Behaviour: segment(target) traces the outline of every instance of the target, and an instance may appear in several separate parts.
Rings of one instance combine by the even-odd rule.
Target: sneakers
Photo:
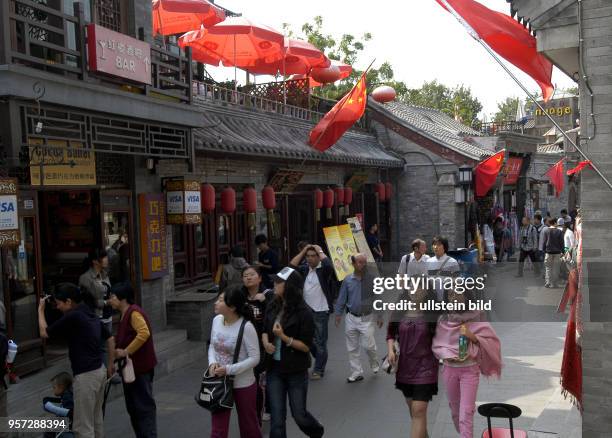
[[[319,380],[324,376],[321,373],[317,372],[312,372],[311,376],[311,380]]]
[[[373,373],[376,374],[379,372],[380,368],[380,365],[377,361],[371,368]]]
[[[364,380],[364,377],[361,375],[357,375],[359,376],[351,376],[347,378],[347,383],[353,383],[358,382]]]

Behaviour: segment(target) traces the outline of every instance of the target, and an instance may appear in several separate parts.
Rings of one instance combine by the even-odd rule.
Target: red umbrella
[[[179,38],[178,43],[181,48],[185,48],[187,46],[191,47],[192,53],[192,60],[215,66],[219,66],[221,59],[219,56],[209,50],[202,42],[205,29],[201,28],[200,30],[187,32]]]
[[[256,24],[243,17],[229,17],[224,21],[201,32],[197,43],[207,50],[209,54],[221,60],[225,66],[233,66],[244,69],[255,66],[259,62],[271,63],[282,59],[283,53],[284,36],[279,32],[268,26]],[[193,45],[196,41],[187,42],[183,40],[184,45]]]
[[[330,66],[330,60],[315,46],[307,42],[300,40],[292,39],[285,37],[284,42],[284,57],[277,61],[271,63],[261,61],[257,62],[255,66],[247,69],[251,74],[262,74],[275,75],[279,73],[283,75],[298,74],[306,74],[313,68],[320,67],[324,68]]]
[[[153,0],[152,11],[153,32],[167,36],[177,34],[199,29],[201,26],[210,27],[225,20],[226,16],[223,10],[206,0]]]

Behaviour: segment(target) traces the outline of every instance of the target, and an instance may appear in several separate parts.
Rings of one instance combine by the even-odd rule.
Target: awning
[[[194,129],[194,140],[196,152],[201,151],[246,155],[252,157],[271,157],[279,159],[300,161],[305,160],[373,167],[398,168],[403,167],[403,160],[384,150],[375,137],[369,134],[348,131],[333,147],[322,153],[317,151],[306,144],[309,132],[315,124],[304,121],[300,121],[273,114],[252,114],[233,111],[229,114],[206,112],[205,127]]]

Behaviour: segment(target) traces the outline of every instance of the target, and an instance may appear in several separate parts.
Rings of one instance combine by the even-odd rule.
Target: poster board
[[[362,226],[361,222],[356,216],[351,218],[347,218],[347,226],[350,227],[354,241],[355,241],[358,252],[366,254],[368,263],[375,263],[375,260],[367,242]]]
[[[349,226],[345,224],[340,226],[326,227],[323,230],[330,258],[331,258],[338,281],[342,281],[347,276],[353,272],[353,268],[350,256],[355,254],[357,250],[353,236]]]

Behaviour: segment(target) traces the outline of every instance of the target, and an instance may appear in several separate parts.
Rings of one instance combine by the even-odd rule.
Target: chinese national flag
[[[343,97],[319,122],[310,132],[308,144],[314,148],[322,152],[334,145],[337,141],[364,113],[367,101],[365,71],[360,79],[348,94]]]
[[[554,87],[551,81],[552,69],[552,63],[537,51],[536,38],[522,25],[510,16],[490,9],[474,0],[436,0],[441,6],[448,10],[445,4],[446,3],[462,18],[462,22],[469,32],[475,31],[478,37],[486,42],[488,46],[505,59],[532,77],[540,86],[544,100],[548,101],[553,93]]]
[[[564,159],[562,159],[559,161],[547,171],[545,175],[549,177],[551,184],[555,187],[556,197],[559,197],[563,189],[564,185],[565,176],[564,167]]]
[[[591,161],[589,160],[584,160],[586,161],[581,161],[577,166],[572,169],[568,170],[567,173],[568,177],[570,175],[576,174],[582,171],[587,166],[591,167]]]
[[[481,197],[485,196],[493,185],[494,184],[503,164],[505,153],[504,149],[494,155],[478,164],[474,170],[475,178],[475,192],[476,196]]]

